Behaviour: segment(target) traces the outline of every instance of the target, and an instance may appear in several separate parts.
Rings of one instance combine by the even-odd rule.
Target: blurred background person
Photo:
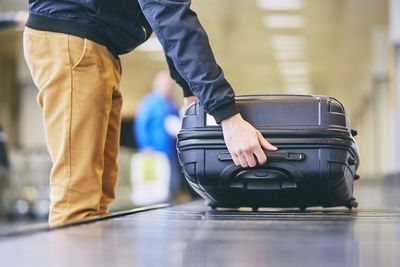
[[[178,105],[172,97],[174,86],[174,82],[170,77],[168,71],[164,70],[157,73],[153,81],[152,90],[140,101],[134,122],[134,132],[139,149],[143,152],[162,152],[168,157],[171,171],[169,188],[170,192],[170,201],[176,201],[177,194],[184,184],[184,179],[179,166],[176,151],[176,134],[178,130],[176,126],[176,121],[179,120],[179,110]]]
[[[25,26],[28,16],[28,12],[24,11],[18,11],[16,12],[6,12],[0,13],[0,30],[10,27],[18,26],[21,27]]]

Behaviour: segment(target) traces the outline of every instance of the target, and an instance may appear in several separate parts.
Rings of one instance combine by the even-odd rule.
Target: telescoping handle
[[[269,152],[264,151],[269,161],[302,161],[306,159],[306,154],[302,153],[293,152],[285,151],[273,151],[275,152],[267,151]],[[218,160],[223,161],[232,161],[232,156],[228,153],[221,153],[219,154],[218,155]]]

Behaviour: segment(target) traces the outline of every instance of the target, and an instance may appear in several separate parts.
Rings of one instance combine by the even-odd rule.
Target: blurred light
[[[23,197],[28,200],[33,202],[38,197],[38,193],[37,189],[33,186],[27,186],[23,188],[22,193]]]
[[[45,199],[40,199],[42,200],[37,200],[34,204],[33,209],[33,213],[34,211],[35,216],[39,217],[43,217],[48,215],[49,211],[50,204],[49,200]]]
[[[280,70],[282,76],[305,76],[309,75],[309,71],[307,69],[295,68],[285,68]]]
[[[273,36],[270,38],[270,42],[272,46],[277,48],[284,47],[296,48],[299,47],[305,47],[306,41],[305,37],[301,35],[275,35],[277,36]]]
[[[298,60],[302,60],[306,58],[306,51],[304,50],[293,50],[291,51],[276,51],[274,54],[276,60],[279,61],[285,61]]]
[[[304,61],[289,61],[287,62],[283,62],[279,63],[279,67],[282,69],[305,69],[309,70],[310,67],[308,62]]]
[[[296,94],[311,94],[311,88],[310,84],[306,83],[300,83],[298,84],[286,84],[285,87],[287,93]]]
[[[152,36],[144,43],[137,48],[137,50],[144,52],[163,52],[163,47],[155,36]]]
[[[301,35],[277,35],[270,38],[269,42],[274,51],[273,53],[277,61],[303,60],[306,58],[306,38]]]
[[[267,10],[298,10],[302,8],[304,4],[302,0],[259,0],[257,1],[257,5],[260,9]]]
[[[295,62],[284,62],[279,64],[279,69],[281,73],[281,75],[285,77],[290,76],[308,76],[310,71],[310,67],[308,63],[303,61],[297,61],[299,62],[293,61]]]
[[[26,215],[29,211],[30,208],[28,202],[24,200],[20,199],[21,200],[17,200],[15,204],[15,210],[18,215]]]
[[[282,76],[282,79],[284,83],[304,83],[309,83],[309,77],[307,76]]]
[[[305,19],[303,16],[299,15],[268,15],[263,18],[263,24],[265,27],[272,28],[301,28],[305,26]]]
[[[310,94],[311,90],[310,79],[310,63],[306,61],[307,55],[306,37],[302,35],[275,35],[270,38],[269,43],[273,50],[273,54],[276,59],[281,77],[286,93],[295,94]]]

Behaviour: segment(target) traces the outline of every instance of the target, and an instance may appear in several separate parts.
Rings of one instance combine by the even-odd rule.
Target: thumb
[[[274,151],[278,150],[278,148],[272,145],[264,138],[260,132],[257,132],[257,135],[262,148],[265,150],[270,151]]]

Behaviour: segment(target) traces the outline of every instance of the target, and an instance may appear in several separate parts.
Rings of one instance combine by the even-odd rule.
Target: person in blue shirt
[[[140,102],[137,111],[134,122],[134,133],[138,147],[142,151],[151,153],[153,151],[162,152],[168,157],[171,166],[170,187],[170,200],[174,201],[183,181],[183,177],[179,169],[176,151],[176,135],[168,130],[168,122],[171,117],[177,119],[179,110],[177,105],[172,96],[174,85],[173,81],[170,77],[168,71],[161,71],[156,74],[154,79],[152,91],[145,96]]]
[[[176,154],[176,138],[168,133],[166,126],[165,128],[166,120],[169,116],[178,116],[178,106],[172,98],[173,82],[166,71],[160,71],[155,77],[152,91],[149,93],[141,100],[137,111],[134,126],[136,139],[139,149],[144,150],[151,150],[163,152],[169,157],[170,157]]]
[[[0,13],[0,30],[6,29],[11,27],[18,26],[20,27],[25,25],[26,22],[28,17],[28,13],[25,11],[18,11],[16,12],[6,12]]]

